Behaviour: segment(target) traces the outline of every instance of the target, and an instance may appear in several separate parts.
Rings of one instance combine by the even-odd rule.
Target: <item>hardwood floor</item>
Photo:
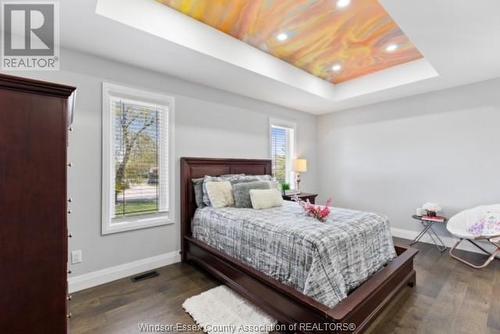
[[[433,245],[425,244],[414,245],[421,251],[416,258],[417,284],[414,290],[408,289],[401,293],[399,297],[377,320],[372,326],[369,333],[457,333],[475,333],[500,334],[500,261],[495,261],[488,267],[482,270],[475,270],[457,261],[450,258],[447,252],[441,254]],[[478,262],[485,260],[482,255],[474,253],[459,252],[469,260]],[[408,241],[399,239],[400,242],[407,243]]]
[[[474,270],[450,258],[447,253],[441,254],[434,246],[427,244],[417,244],[420,251],[416,258],[417,284],[414,289],[406,288],[369,329],[369,334],[408,333],[435,333],[500,334],[500,261],[495,261],[484,270]],[[128,278],[76,293],[71,302],[71,311],[73,316],[70,322],[71,334],[140,333],[139,323],[158,324],[193,324],[192,318],[184,312],[181,305],[186,298],[200,293],[219,284],[207,274],[193,266],[179,263],[159,269],[160,276],[133,284]],[[481,255],[466,253],[471,260],[479,260]],[[399,238],[398,242],[407,243]]]

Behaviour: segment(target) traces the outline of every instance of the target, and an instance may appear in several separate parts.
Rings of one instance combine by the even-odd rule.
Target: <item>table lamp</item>
[[[302,173],[307,172],[307,160],[305,159],[295,159],[294,162],[294,172],[296,172],[297,191],[300,192],[300,180],[301,182],[300,175]]]

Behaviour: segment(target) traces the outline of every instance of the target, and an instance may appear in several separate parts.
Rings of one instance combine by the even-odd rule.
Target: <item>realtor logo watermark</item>
[[[1,66],[2,70],[58,70],[60,53],[59,46],[59,4],[54,1],[29,1],[1,1],[2,35]]]

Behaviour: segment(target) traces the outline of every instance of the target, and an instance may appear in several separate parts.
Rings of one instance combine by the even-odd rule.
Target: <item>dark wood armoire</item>
[[[68,311],[67,280],[68,269],[67,258],[68,231],[67,224],[68,205],[67,184],[67,154],[68,132],[72,116],[72,104],[75,88],[62,85],[9,76],[0,74],[0,333],[37,333],[58,334],[67,333]]]

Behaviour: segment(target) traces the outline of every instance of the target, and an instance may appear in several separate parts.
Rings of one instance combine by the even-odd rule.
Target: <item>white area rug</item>
[[[272,331],[277,322],[255,306],[247,301],[224,285],[222,285],[187,299],[182,305],[185,310],[206,333],[211,334],[226,334],[243,333],[248,334],[252,333],[259,334],[266,334]]]

